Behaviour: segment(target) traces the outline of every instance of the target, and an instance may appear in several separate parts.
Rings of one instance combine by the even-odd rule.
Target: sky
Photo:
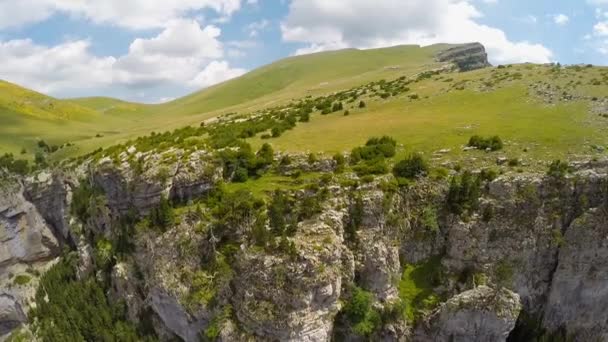
[[[165,102],[238,76],[258,67],[289,56],[346,48],[373,48],[406,44],[460,43],[478,41],[486,46],[492,64],[531,62],[537,63],[558,62],[565,64],[589,63],[599,65],[608,65],[608,0],[217,0],[0,0],[0,78],[56,97],[109,96],[138,102],[155,103]]]

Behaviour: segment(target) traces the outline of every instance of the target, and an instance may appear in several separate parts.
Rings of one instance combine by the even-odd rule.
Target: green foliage
[[[18,174],[23,175],[27,174],[30,170],[27,160],[19,159],[15,159],[13,153],[6,153],[0,157],[0,169],[5,168],[10,172]]]
[[[470,171],[465,171],[460,177],[456,176],[453,177],[450,183],[449,191],[447,197],[447,207],[450,212],[458,215],[475,210],[478,208],[481,189],[481,178],[478,176],[474,176]]]
[[[428,230],[433,233],[439,232],[439,225],[438,221],[437,212],[435,208],[431,206],[425,206],[422,211],[420,219],[423,226]]]
[[[272,164],[274,160],[274,151],[270,145],[266,143],[262,145],[262,146],[256,155],[257,159],[257,166],[260,167],[264,167],[268,166]]]
[[[295,204],[293,200],[284,191],[278,190],[273,193],[270,203],[268,206],[268,214],[270,229],[275,236],[282,236],[287,235],[291,236],[295,233],[297,226],[297,222],[295,222],[295,218],[293,211]]]
[[[499,262],[496,266],[494,271],[495,275],[495,279],[498,285],[505,287],[511,287],[512,285],[514,274],[514,270],[513,265],[508,261],[504,260]]]
[[[359,103],[358,107],[361,109],[365,108],[366,106],[366,104],[362,99]]]
[[[226,305],[218,314],[214,316],[210,323],[208,327],[204,330],[202,339],[206,341],[215,341],[219,336],[224,323],[232,316],[233,310],[231,305]]]
[[[405,310],[403,314],[406,318],[408,322],[413,322],[423,313],[434,308],[440,301],[440,297],[434,292],[434,288],[441,285],[442,277],[441,258],[436,256],[414,265],[410,264],[405,266],[402,277],[399,283],[399,296],[404,305]]]
[[[468,146],[476,148],[482,150],[486,150],[488,149],[492,151],[497,151],[503,149],[503,143],[499,136],[493,136],[488,138],[484,138],[477,135],[473,135],[469,141]]]
[[[385,136],[381,138],[372,138],[368,140],[365,146],[354,148],[351,153],[351,163],[356,165],[352,168],[359,176],[384,174],[388,172],[388,166],[385,159],[395,156],[396,150],[396,141],[388,136]]]
[[[85,179],[81,179],[78,187],[73,190],[72,196],[72,200],[70,209],[72,214],[79,218],[81,222],[86,223],[91,216],[93,208],[91,207],[92,201],[95,197],[102,194],[102,190],[99,188],[91,185],[89,181]]]
[[[360,193],[354,194],[354,198],[349,208],[349,214],[345,226],[346,239],[352,242],[356,242],[357,233],[363,221],[364,209],[364,205],[362,197]]]
[[[343,312],[345,316],[351,324],[355,333],[361,336],[369,336],[381,326],[381,318],[379,312],[373,308],[373,294],[358,287],[354,287],[352,290],[352,294],[349,300],[344,307]]]
[[[336,165],[335,173],[340,173],[344,172],[346,161],[346,160],[343,154],[339,153],[338,153],[333,156],[333,160],[335,161]]]
[[[557,179],[561,179],[565,177],[568,173],[572,172],[572,169],[568,163],[560,160],[556,160],[551,163],[547,172],[547,176]]]
[[[20,274],[15,277],[13,281],[13,284],[20,286],[28,284],[31,280],[31,277],[27,275],[23,274]]]
[[[413,179],[428,172],[429,168],[427,163],[424,159],[421,154],[416,153],[410,155],[396,164],[393,169],[393,173],[395,177],[400,178]]]
[[[75,255],[68,255],[41,277],[40,284],[35,296],[36,307],[32,308],[29,314],[36,335],[41,341],[151,341],[155,340],[151,331],[140,331],[131,323],[127,321],[125,307],[122,303],[110,304],[105,295],[106,289],[93,277],[78,281],[75,273],[76,261]]]
[[[175,219],[174,210],[169,200],[162,194],[158,206],[152,209],[149,215],[149,221],[152,226],[159,229],[160,231],[164,232],[171,227],[174,223]]]

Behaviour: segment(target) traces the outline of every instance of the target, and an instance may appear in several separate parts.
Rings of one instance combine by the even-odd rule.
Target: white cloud
[[[13,40],[5,42],[0,42],[0,76],[4,79],[44,92],[56,92],[66,88],[81,89],[92,89],[112,82],[112,67],[117,60],[112,57],[98,58],[89,53],[90,42],[85,40],[67,42],[53,47],[48,47],[37,45],[27,38],[26,40]]]
[[[570,20],[568,16],[564,14],[558,14],[553,16],[553,20],[555,24],[560,25],[566,25],[569,21]]]
[[[164,27],[168,22],[185,16],[194,11],[206,9],[211,9],[223,17],[228,17],[240,8],[242,0],[109,0],[0,0],[0,29],[10,27],[19,27],[30,23],[42,21],[57,13],[64,13],[76,17],[81,17],[96,23],[105,23],[135,29],[143,29]]]
[[[265,30],[269,27],[270,23],[267,19],[262,19],[262,20],[255,22],[253,22],[246,26],[245,31],[248,32],[248,33],[250,37],[257,37],[261,31]]]
[[[280,24],[284,41],[305,43],[307,46],[296,51],[298,54],[350,47],[363,48],[370,48],[403,44],[460,43],[478,41],[485,45],[493,63],[524,62],[550,62],[553,53],[542,45],[525,41],[515,42],[509,40],[503,31],[475,22],[482,15],[469,0],[414,0],[404,1],[382,0],[337,0],[333,1],[317,0],[293,0],[290,5],[288,17]]]
[[[220,29],[212,25],[202,28],[195,20],[173,20],[158,36],[148,39],[137,39],[133,41],[126,55],[118,57],[96,57],[89,51],[90,42],[86,40],[69,42],[52,47],[37,45],[30,40],[13,40],[5,42],[0,41],[0,78],[44,92],[54,94],[64,94],[74,90],[93,89],[114,86],[124,86],[134,90],[138,90],[169,84],[185,87],[206,86],[243,74],[245,70],[231,68],[228,63],[222,60],[224,53],[222,44],[218,39],[221,33]]]
[[[197,87],[206,87],[243,75],[247,70],[236,68],[237,69],[230,68],[229,64],[225,61],[213,61],[208,65],[191,81],[190,80],[190,85]]]
[[[599,36],[608,36],[608,21],[604,21],[602,22],[598,22],[598,23],[594,25],[593,29],[594,35]]]

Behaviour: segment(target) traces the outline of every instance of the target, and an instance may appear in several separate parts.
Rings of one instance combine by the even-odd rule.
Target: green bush
[[[499,136],[493,136],[489,138],[485,138],[475,135],[470,138],[468,145],[470,147],[474,147],[480,150],[485,150],[489,149],[492,151],[497,151],[503,149],[503,143]]]
[[[373,307],[373,294],[358,287],[354,287],[350,298],[343,310],[345,316],[350,322],[355,333],[361,336],[369,336],[381,326],[381,318],[378,312]]]
[[[16,276],[13,281],[13,284],[20,286],[28,284],[31,280],[31,277],[27,275],[23,274]]]
[[[427,163],[424,159],[421,154],[415,154],[410,155],[396,164],[393,169],[393,173],[395,177],[400,178],[413,179],[428,172],[429,168]]]
[[[78,280],[75,273],[77,259],[75,255],[68,255],[42,276],[35,297],[36,306],[31,309],[29,315],[39,340],[44,341],[155,341],[154,332],[135,326],[127,320],[125,304],[121,302],[110,304],[105,295],[107,290],[94,277]]]
[[[556,160],[551,163],[547,172],[548,177],[559,178],[557,179],[562,178],[572,171],[572,169],[568,163],[560,160]]]
[[[355,163],[359,162],[360,160],[364,160],[368,161],[380,158],[388,158],[393,157],[396,153],[396,141],[388,136],[386,136],[379,138],[372,138],[368,140],[365,146],[354,148],[351,153],[351,160]]]
[[[459,215],[469,211],[476,210],[478,207],[481,188],[481,178],[474,176],[470,171],[465,171],[461,177],[454,176],[451,181],[447,197],[447,206],[450,212]]]

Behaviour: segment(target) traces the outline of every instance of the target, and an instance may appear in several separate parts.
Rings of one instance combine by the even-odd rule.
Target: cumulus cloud
[[[67,42],[53,47],[40,46],[28,39],[0,42],[0,75],[5,79],[44,92],[52,93],[68,88],[93,88],[112,83],[112,67],[117,60],[113,57],[98,58],[89,53],[90,41],[84,40]]]
[[[525,41],[515,42],[509,40],[503,31],[476,22],[482,15],[469,0],[411,0],[407,1],[379,0],[372,1],[362,0],[293,0],[290,5],[288,14],[281,26],[283,41],[305,43],[306,47],[297,50],[295,54],[300,54],[351,47],[362,48],[371,48],[403,44],[462,43],[476,41],[483,43],[488,50],[492,62],[497,63],[528,62],[550,62],[553,53],[541,44],[536,44]]]
[[[135,29],[142,29],[163,27],[170,21],[181,18],[191,12],[209,8],[225,18],[241,8],[241,0],[127,0],[17,0],[0,0],[0,28],[17,27],[36,22],[42,21],[57,13],[64,13],[72,16],[85,18],[95,23],[110,24]]]
[[[224,60],[223,44],[218,40],[222,30],[212,25],[202,28],[195,20],[174,20],[161,32],[155,37],[148,39],[135,39],[131,44],[127,54],[117,57],[96,57],[90,51],[90,42],[86,40],[73,41],[51,47],[38,45],[30,40],[13,40],[5,42],[0,41],[0,75],[10,81],[44,92],[54,94],[62,94],[75,89],[96,89],[106,86],[125,86],[137,91],[159,85],[173,84],[188,87],[205,87],[243,74],[245,70],[232,67]]]
[[[207,87],[224,81],[230,79],[243,75],[246,71],[245,69],[235,68],[231,68],[226,61],[213,61],[204,68],[194,79],[190,81],[190,85],[197,87]]]
[[[564,25],[568,23],[570,19],[569,18],[567,15],[563,14],[558,14],[553,16],[554,23],[558,25]]]

